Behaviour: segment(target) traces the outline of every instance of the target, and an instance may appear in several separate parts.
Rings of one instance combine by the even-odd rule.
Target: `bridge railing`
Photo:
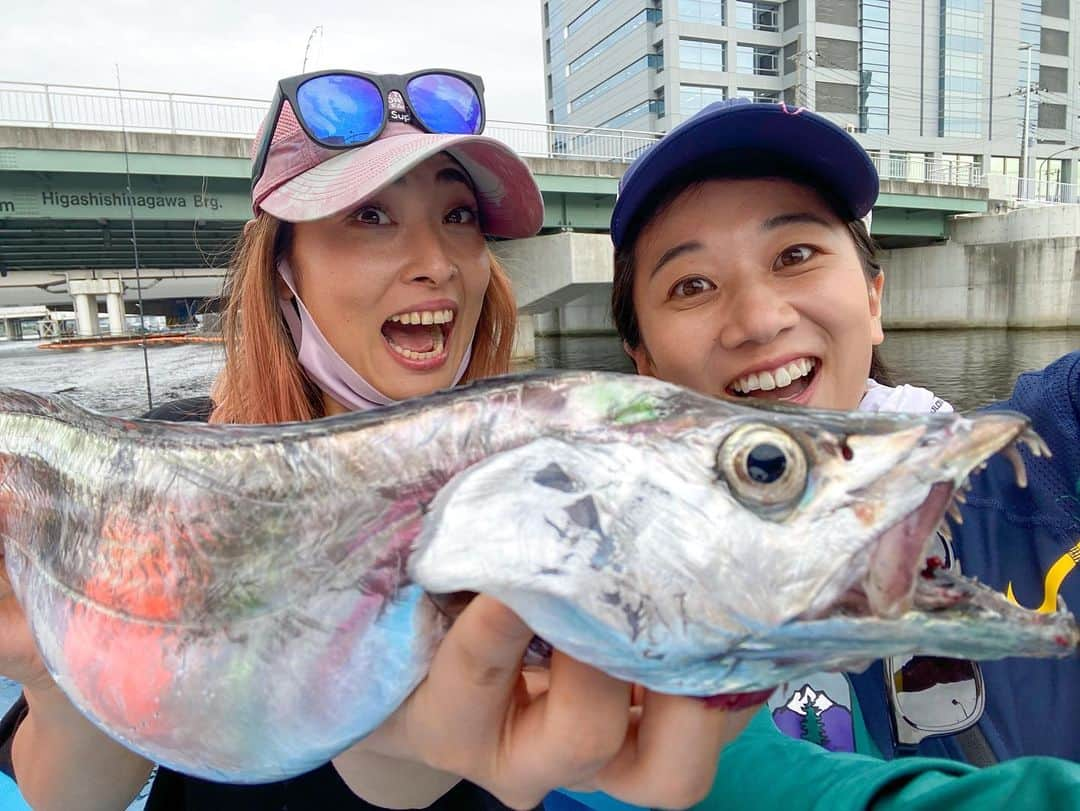
[[[84,128],[209,135],[253,138],[270,103],[266,100],[113,89],[96,87],[0,82],[0,124],[65,128]],[[660,137],[656,133],[574,126],[488,121],[485,133],[509,145],[520,154],[530,156],[628,162],[643,152]]]
[[[933,183],[969,187],[986,187],[986,177],[979,167],[966,163],[902,153],[885,153],[870,150],[869,154],[881,179],[903,181],[918,183]]]
[[[1012,200],[1022,204],[1047,204],[1066,203],[1073,204],[1080,203],[1080,185],[1071,183],[1062,183],[1042,177],[1024,178],[1008,175],[993,174],[988,176],[989,195],[991,199]]]
[[[135,131],[215,135],[252,138],[269,104],[263,100],[123,90],[93,87],[0,82],[0,124],[114,130],[125,128]]]

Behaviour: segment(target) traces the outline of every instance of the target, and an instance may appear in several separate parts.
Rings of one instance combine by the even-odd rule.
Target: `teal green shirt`
[[[1080,808],[1080,764],[1053,758],[1020,758],[982,769],[955,761],[913,757],[886,761],[867,754],[832,753],[815,744],[787,737],[777,729],[767,709],[761,710],[744,732],[723,751],[710,797],[696,807],[702,811],[777,809],[790,811],[852,811],[871,808],[875,811],[987,811],[993,809],[1054,811]],[[869,739],[865,734],[856,729],[856,741]]]

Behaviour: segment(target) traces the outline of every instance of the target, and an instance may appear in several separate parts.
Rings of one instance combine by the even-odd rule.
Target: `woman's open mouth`
[[[737,378],[728,384],[725,391],[728,395],[736,397],[751,397],[781,401],[801,401],[809,391],[816,378],[816,374],[820,366],[820,360],[814,357],[806,356],[787,361],[772,368],[761,369]]]
[[[423,308],[395,313],[384,321],[381,330],[385,342],[392,356],[406,367],[416,370],[429,370],[440,367],[447,359],[449,352],[449,339],[453,329],[456,312],[452,306],[433,308]]]

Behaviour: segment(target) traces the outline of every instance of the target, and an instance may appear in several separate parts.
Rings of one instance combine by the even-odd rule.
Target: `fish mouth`
[[[958,524],[963,522],[959,506],[965,502],[965,494],[971,487],[968,475],[958,483],[950,480],[937,482],[931,486],[927,496],[919,506],[883,531],[873,545],[865,569],[834,604],[822,611],[802,616],[800,620],[814,620],[838,614],[851,617],[894,619],[910,611],[937,611],[963,607],[965,601],[975,600],[979,591],[988,588],[976,582],[946,570],[945,562],[931,552],[937,535],[952,541],[950,520]],[[1027,483],[1026,470],[1018,449],[1023,444],[1034,457],[1049,456],[1050,450],[1035,432],[1028,428],[1014,437],[990,437],[989,441],[999,445],[984,455],[1000,450],[1012,465],[1016,483],[1023,488]],[[985,457],[968,474],[981,472],[988,465]]]

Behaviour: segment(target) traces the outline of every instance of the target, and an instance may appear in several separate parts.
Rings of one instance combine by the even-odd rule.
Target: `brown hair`
[[[658,202],[647,217],[640,219],[615,250],[611,308],[614,322],[620,338],[631,349],[637,349],[643,341],[633,301],[636,243],[644,227],[662,213],[686,190],[715,178],[727,178],[752,175],[742,175],[738,172],[723,172],[697,178],[691,181],[669,185],[658,197]],[[823,196],[828,205],[844,220],[853,241],[861,264],[868,281],[877,278],[883,270],[878,260],[878,251],[864,221],[844,216],[842,207],[812,183],[806,184]],[[869,377],[885,385],[894,385],[891,373],[880,357],[877,346],[872,349]]]
[[[263,212],[247,224],[236,248],[223,290],[222,328],[226,362],[212,389],[214,405],[211,423],[273,423],[307,420],[325,416],[322,393],[301,368],[292,340],[279,309],[276,270],[277,261],[289,248],[291,229],[290,225]],[[506,273],[489,250],[491,274],[474,337],[471,359],[461,382],[508,372],[516,324],[516,305]]]

